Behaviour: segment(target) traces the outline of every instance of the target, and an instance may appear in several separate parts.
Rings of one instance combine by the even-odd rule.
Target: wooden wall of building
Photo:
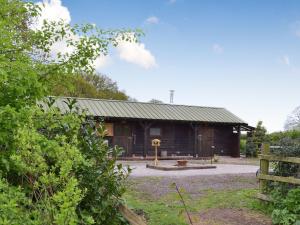
[[[239,133],[233,133],[233,126],[228,125],[192,124],[185,122],[145,121],[134,121],[125,120],[121,121],[108,121],[114,123],[114,135],[112,138],[111,144],[121,146],[124,150],[124,156],[154,156],[154,150],[151,144],[152,139],[157,138],[161,140],[161,145],[159,149],[159,154],[163,151],[167,151],[168,156],[189,156],[208,157],[213,154],[235,156],[239,156]],[[156,132],[160,129],[160,135],[151,135],[151,130]]]

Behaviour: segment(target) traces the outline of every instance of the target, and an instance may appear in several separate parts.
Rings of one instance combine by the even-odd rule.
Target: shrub
[[[286,138],[292,140],[292,141],[300,143],[300,131],[298,130],[287,130],[289,131],[279,132],[274,132],[270,134],[267,135],[267,138],[271,144],[272,145],[277,145],[279,144],[281,140]]]
[[[256,157],[257,155],[257,147],[255,143],[254,142],[252,137],[247,137],[245,151],[246,149],[246,156],[249,157]]]
[[[117,210],[120,199],[125,190],[124,183],[127,176],[127,171],[123,169],[121,165],[116,165],[116,156],[120,153],[120,149],[107,147],[103,138],[103,128],[95,129],[95,122],[90,120],[84,115],[79,115],[71,110],[63,115],[60,111],[51,107],[45,112],[38,108],[32,108],[15,112],[8,107],[4,117],[0,115],[0,123],[11,117],[18,118],[23,121],[10,121],[18,124],[11,138],[5,153],[1,155],[0,165],[3,176],[8,184],[5,188],[16,195],[7,195],[8,201],[19,202],[22,206],[26,202],[30,207],[23,207],[24,214],[34,215],[34,222],[38,224],[93,224],[121,224],[122,220]],[[13,214],[20,209],[12,208],[4,214],[6,221],[11,225],[17,216]],[[7,199],[0,197],[0,205],[6,204]],[[19,190],[13,187],[21,187]],[[7,216],[12,213],[12,217]],[[13,131],[11,123],[10,128]]]
[[[300,188],[296,188],[288,191],[287,193],[282,191],[283,190],[277,189],[273,190],[271,194],[274,201],[273,205],[272,220],[274,224],[292,225],[296,223],[296,222],[300,220]]]
[[[121,151],[117,148],[108,148],[103,138],[103,128],[95,129],[95,121],[90,120],[83,112],[77,113],[74,101],[67,102],[66,111],[61,112],[53,106],[53,98],[43,104],[43,108],[37,107],[37,102],[41,102],[48,94],[51,87],[48,82],[50,76],[54,81],[57,76],[62,80],[67,76],[74,76],[79,73],[90,74],[94,72],[93,62],[101,55],[106,54],[110,45],[116,45],[117,39],[127,36],[124,31],[116,30],[104,31],[91,25],[71,26],[62,21],[56,22],[44,21],[44,26],[39,30],[34,30],[30,28],[35,18],[39,13],[39,9],[35,4],[19,0],[0,0],[0,34],[1,51],[0,56],[0,219],[1,224],[54,224],[58,225],[75,224],[122,224],[123,220],[116,211],[124,190],[124,181],[128,172],[116,163],[116,157]],[[53,44],[58,41],[65,41],[74,51],[66,53],[59,52],[56,59],[52,59],[51,50]]]

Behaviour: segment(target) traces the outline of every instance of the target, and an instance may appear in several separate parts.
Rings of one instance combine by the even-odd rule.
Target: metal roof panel
[[[156,120],[189,121],[223,123],[228,123],[245,124],[247,123],[224,108],[209,107],[167,104],[159,104],[151,103],[135,102],[116,100],[91,99],[85,98],[75,98],[77,101],[77,105],[81,110],[86,109],[88,114],[94,116],[117,118],[149,119]],[[71,97],[62,97],[57,99],[55,105],[64,111],[67,109],[65,101]]]

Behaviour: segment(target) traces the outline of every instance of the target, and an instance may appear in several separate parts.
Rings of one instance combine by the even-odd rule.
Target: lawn
[[[267,210],[255,197],[257,189],[253,187],[253,178],[238,176],[227,176],[227,181],[232,183],[233,187],[237,183],[244,183],[244,188],[237,184],[237,188],[227,188],[228,186],[224,185],[225,188],[220,188],[220,185],[215,184],[208,188],[204,189],[207,185],[197,187],[194,182],[192,188],[188,183],[185,189],[184,185],[180,185],[180,189],[194,224],[213,224],[217,225],[234,224],[248,224],[254,225],[271,224]],[[147,220],[149,225],[183,225],[188,224],[188,218],[178,194],[172,184],[176,179],[151,177],[153,178],[131,179],[128,186],[128,190],[125,196],[126,204],[137,212],[144,215]],[[196,182],[200,182],[201,178],[197,177]],[[148,184],[151,188],[143,188]],[[186,179],[186,181],[191,182],[191,179]],[[160,190],[158,186],[164,186]],[[219,182],[225,183],[224,179]],[[205,177],[207,183],[209,178]],[[212,176],[212,181],[216,182]],[[167,189],[162,192],[163,189]]]

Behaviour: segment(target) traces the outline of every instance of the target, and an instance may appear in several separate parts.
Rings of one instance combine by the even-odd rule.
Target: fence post
[[[269,171],[269,161],[265,159],[260,159],[260,174],[264,175],[268,175]],[[269,155],[270,153],[270,145],[268,144],[263,144],[262,149],[262,155]],[[267,180],[260,180],[259,183],[260,192],[263,193],[265,190],[267,186]]]

